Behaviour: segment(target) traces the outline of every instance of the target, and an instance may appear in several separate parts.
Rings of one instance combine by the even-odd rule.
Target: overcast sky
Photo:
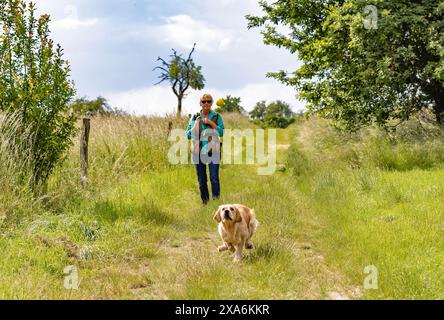
[[[184,113],[195,113],[199,108],[199,96],[205,92],[212,94],[215,99],[229,95],[241,97],[243,106],[248,110],[252,109],[256,102],[263,100],[271,101],[278,99],[286,101],[296,110],[301,109],[304,104],[296,100],[294,89],[280,84],[277,80],[265,78],[266,71],[295,70],[299,64],[296,57],[283,49],[264,45],[259,30],[247,30],[246,14],[262,14],[256,0],[112,0],[36,0],[38,12],[51,14],[52,38],[65,49],[65,56],[70,62],[78,96],[93,98],[101,95],[108,99],[111,105],[136,114],[162,114],[175,112],[178,102],[167,82],[155,86],[159,73],[151,70],[157,65],[157,56],[168,58],[173,47],[185,56],[196,41],[196,51],[193,56],[196,64],[201,65],[206,84],[202,91],[189,90],[184,102]]]

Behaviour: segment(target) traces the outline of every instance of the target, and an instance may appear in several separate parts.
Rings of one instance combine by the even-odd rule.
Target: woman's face
[[[200,104],[203,112],[206,113],[208,113],[210,111],[212,104],[212,99],[207,97],[205,97],[200,100]]]

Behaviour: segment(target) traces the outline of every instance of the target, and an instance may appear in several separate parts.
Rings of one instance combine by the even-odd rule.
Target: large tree
[[[438,123],[444,123],[444,2],[440,0],[375,0],[371,2],[362,0],[278,0],[270,4],[264,1],[259,2],[265,14],[264,16],[247,16],[248,28],[257,27],[261,28],[265,44],[286,48],[292,53],[297,53],[302,66],[294,72],[281,71],[267,74],[288,85],[293,86],[299,91],[299,95],[308,102],[308,108],[322,116],[335,119],[351,128],[374,121],[382,125],[388,123],[390,119],[405,120],[418,111],[425,108],[433,110]]]
[[[17,115],[24,128],[18,128],[15,145],[20,146],[19,140],[25,136],[19,131],[31,130],[33,134],[32,149],[29,153],[22,152],[23,156],[30,158],[32,169],[31,185],[35,187],[44,185],[56,165],[62,160],[71,144],[71,139],[75,131],[76,116],[68,112],[70,102],[75,93],[74,85],[69,75],[70,69],[68,62],[63,58],[63,51],[60,45],[55,45],[50,37],[49,25],[50,17],[44,14],[37,19],[35,6],[32,2],[15,0],[0,0],[0,112]]]
[[[192,58],[192,54],[194,53],[196,44],[195,43],[186,60],[185,59],[173,49],[173,53],[170,57],[169,63],[159,56],[157,60],[161,62],[161,65],[154,68],[154,70],[161,70],[160,81],[155,84],[159,84],[165,81],[169,81],[171,85],[172,89],[178,100],[177,116],[180,117],[182,110],[182,101],[188,88],[199,90],[203,89],[205,80],[201,72],[201,67],[195,64]]]
[[[295,121],[295,113],[291,109],[289,104],[283,101],[277,100],[267,105],[265,101],[261,101],[257,103],[253,110],[249,112],[250,117],[254,123],[261,125],[263,127],[281,128],[285,128]]]

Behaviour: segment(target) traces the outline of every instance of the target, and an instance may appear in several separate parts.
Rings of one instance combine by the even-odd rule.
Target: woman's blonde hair
[[[200,102],[206,98],[210,98],[213,103],[213,97],[209,94],[203,94],[201,98],[200,97]]]

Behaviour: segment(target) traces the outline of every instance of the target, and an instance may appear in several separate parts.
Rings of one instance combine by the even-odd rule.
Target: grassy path
[[[347,289],[344,279],[326,266],[321,252],[318,251],[312,236],[319,227],[319,223],[301,203],[288,175],[284,172],[278,172],[271,176],[257,176],[255,166],[226,165],[221,168],[222,196],[220,200],[204,207],[200,205],[195,174],[193,168],[185,167],[154,177],[141,177],[139,181],[134,180],[125,188],[133,197],[139,189],[141,194],[163,195],[156,208],[161,208],[153,227],[159,233],[148,246],[155,252],[153,256],[134,261],[134,266],[121,272],[125,273],[124,279],[136,275],[140,277],[139,283],[129,283],[129,296],[134,298],[211,299],[306,299],[339,298],[352,295],[354,290]],[[233,264],[229,253],[218,253],[216,249],[220,242],[212,216],[218,205],[223,203],[242,203],[255,208],[261,225],[254,239],[257,249],[245,253],[245,259],[241,265]],[[289,141],[290,131],[279,131],[278,143],[285,146]],[[286,151],[285,147],[279,148],[278,160],[282,161]],[[140,202],[147,200],[142,195]],[[120,189],[119,194],[126,193]],[[143,237],[144,231],[139,235]]]
[[[86,299],[322,299],[349,296],[351,292],[341,274],[328,268],[314,238],[320,227],[320,223],[299,198],[288,173],[280,171],[270,176],[257,176],[255,166],[237,165],[223,165],[221,169],[222,198],[218,201],[212,201],[206,206],[202,206],[199,198],[196,178],[193,166],[181,166],[169,171],[137,175],[111,188],[105,188],[101,194],[87,193],[63,208],[59,215],[49,214],[24,222],[20,230],[16,228],[4,233],[0,243],[4,258],[0,264],[1,298]],[[212,218],[217,206],[223,203],[241,203],[254,208],[261,224],[254,238],[256,249],[245,252],[244,259],[240,265],[234,264],[228,252],[218,253],[216,249],[220,242],[216,224]],[[79,290],[66,290],[64,268],[70,264],[78,268]],[[290,138],[291,130],[278,131],[278,161],[282,163]]]
[[[344,143],[338,135],[314,120],[277,132],[278,169],[272,176],[258,176],[254,165],[221,165],[221,199],[202,207],[198,191],[196,174],[193,165],[180,165],[168,170],[164,157],[169,147],[165,142],[155,145],[160,131],[167,128],[167,120],[105,119],[96,121],[97,130],[92,145],[93,154],[89,189],[78,188],[77,146],[73,148],[70,160],[54,178],[50,193],[37,201],[31,195],[4,193],[0,207],[0,299],[340,299],[344,298],[397,299],[442,299],[444,292],[444,203],[444,170],[441,159],[442,142],[438,138],[425,146],[410,143],[394,146],[381,139],[372,138]],[[228,252],[217,253],[220,241],[213,215],[218,206],[224,203],[241,203],[254,208],[261,224],[253,239],[256,249],[245,252],[242,264],[234,264]],[[375,266],[378,270],[378,290],[363,290],[366,266]],[[79,282],[78,290],[66,290],[68,265],[76,269]],[[248,128],[248,121],[234,117],[231,122],[231,127]],[[289,168],[282,165],[287,154]],[[381,169],[380,163],[389,165]]]

